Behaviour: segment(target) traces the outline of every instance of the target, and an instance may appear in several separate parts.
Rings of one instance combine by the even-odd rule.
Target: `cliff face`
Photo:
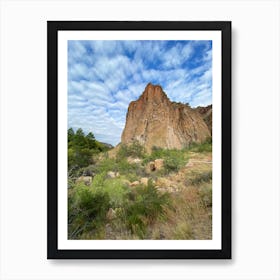
[[[180,149],[186,147],[192,142],[203,142],[207,137],[212,136],[200,113],[187,105],[179,103],[171,102],[163,91],[160,85],[156,85],[148,84],[139,99],[130,103],[128,109],[125,128],[122,134],[121,141],[124,144],[129,144],[135,141],[139,141],[140,144],[144,145],[149,152],[153,146],[172,149],[171,148]]]
[[[207,125],[210,132],[212,135],[212,105],[209,105],[205,107],[198,107],[194,109],[197,111],[198,111]]]

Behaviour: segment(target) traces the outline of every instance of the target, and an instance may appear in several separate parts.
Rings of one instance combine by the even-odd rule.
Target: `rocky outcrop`
[[[194,109],[197,111],[198,111],[207,125],[210,132],[212,135],[212,105],[208,105],[210,106],[202,107],[198,107]]]
[[[211,135],[207,126],[200,113],[186,104],[171,102],[163,90],[161,86],[149,83],[138,100],[132,101],[129,105],[126,120],[126,124],[122,134],[121,141],[124,144],[129,144],[136,141],[145,146],[146,150],[149,151],[154,147],[169,148],[169,149],[174,148],[180,149],[189,146],[190,143],[195,142],[203,142]]]

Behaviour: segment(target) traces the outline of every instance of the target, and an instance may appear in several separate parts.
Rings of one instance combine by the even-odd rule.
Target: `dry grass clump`
[[[169,239],[190,240],[199,239],[203,240],[208,239],[212,239],[212,208],[210,204],[204,202],[210,200],[210,192],[205,193],[205,188],[211,190],[211,185],[209,185],[201,188],[191,187],[186,188],[178,194],[173,194],[171,207],[165,209],[166,222],[160,221],[154,225],[151,235],[152,239]],[[207,194],[209,197],[206,198]]]

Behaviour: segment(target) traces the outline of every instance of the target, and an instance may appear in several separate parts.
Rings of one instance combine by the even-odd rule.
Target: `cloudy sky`
[[[122,131],[124,127],[127,109],[130,101],[138,99],[144,90],[147,83],[160,84],[171,101],[189,103],[192,107],[208,105],[212,103],[212,41],[206,41],[79,41],[68,41],[68,126],[75,129],[82,128],[86,133],[93,132],[97,140],[115,145],[119,143]]]

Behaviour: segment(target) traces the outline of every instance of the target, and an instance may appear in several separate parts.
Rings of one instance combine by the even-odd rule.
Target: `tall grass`
[[[141,186],[135,189],[134,193],[132,195],[130,200],[128,200],[124,208],[123,216],[122,217],[124,221],[133,234],[137,234],[142,239],[146,237],[147,231],[147,227],[153,223],[156,219],[164,217],[164,207],[170,203],[170,198],[168,193],[160,194],[153,185],[150,180],[147,186]]]
[[[150,180],[147,186],[140,185],[133,190],[124,184],[120,178],[108,179],[102,174],[95,176],[91,187],[86,187],[82,185],[75,186],[69,193],[68,206],[68,225],[69,239],[77,239],[90,238],[95,239],[104,237],[105,233],[105,225],[109,222],[106,215],[110,208],[115,209],[117,223],[119,228],[124,229],[132,235],[136,235],[138,238],[142,239],[146,237],[148,226],[152,224],[156,219],[164,217],[164,207],[170,202],[169,198],[169,194],[160,194]]]
[[[92,232],[92,236],[96,236],[99,230],[104,224],[105,219],[107,210],[109,206],[109,196],[107,193],[100,191],[94,192],[90,189],[83,186],[77,186],[69,192],[68,201],[68,239],[78,239],[83,236],[84,233]]]

